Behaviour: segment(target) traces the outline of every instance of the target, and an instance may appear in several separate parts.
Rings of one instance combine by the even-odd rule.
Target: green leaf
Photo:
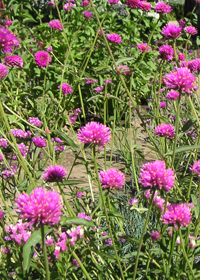
[[[61,181],[63,182],[59,184],[61,185],[72,185],[83,184],[87,182],[80,180],[65,180],[67,181]]]
[[[86,220],[78,217],[64,217],[66,218],[62,219],[61,224],[74,225],[81,225],[88,226],[92,227],[96,225],[91,221]]]
[[[93,96],[88,99],[87,98],[87,102],[91,101],[92,100],[103,98],[103,95],[95,95],[97,96]]]
[[[187,151],[196,149],[200,149],[200,145],[186,145],[188,146],[183,146],[179,147],[175,150],[175,154]],[[170,151],[165,154],[166,156],[168,155],[172,155],[173,153],[173,151]]]
[[[64,144],[65,144],[74,148],[75,149],[79,149],[79,146],[75,144],[73,140],[64,133],[58,130],[54,130],[53,132],[59,136],[64,142]]]
[[[26,243],[23,248],[23,263],[22,261],[23,269],[25,270],[29,270],[29,269],[31,262],[33,254],[33,250],[32,249],[36,244],[41,242],[41,231],[39,230],[35,231],[34,231]],[[44,231],[45,235],[52,231],[52,229],[47,228],[49,227],[44,227]]]
[[[116,65],[120,65],[125,62],[132,60],[134,60],[134,58],[132,57],[124,57],[120,58],[120,59],[116,61]]]

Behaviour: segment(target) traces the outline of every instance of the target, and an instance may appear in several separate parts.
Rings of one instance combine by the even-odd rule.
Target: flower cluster
[[[167,207],[167,211],[161,216],[161,220],[163,223],[164,224],[175,225],[182,226],[186,226],[190,224],[191,222],[192,217],[191,213],[191,209],[190,205],[189,205],[185,203],[181,204],[174,204],[170,205]]]
[[[73,91],[72,87],[68,84],[64,83],[61,85],[62,89],[62,91],[64,94],[65,95],[72,93]],[[59,89],[61,87],[59,86],[58,86]]]
[[[71,10],[74,6],[74,4],[70,3],[66,3],[63,8],[65,9],[63,10],[71,11]]]
[[[61,210],[62,206],[61,199],[59,193],[58,193],[54,191],[48,191],[44,188],[36,188],[31,192],[30,196],[25,193],[19,195],[15,202],[16,207],[17,207],[16,211],[22,219],[28,219],[31,225],[40,225],[40,223],[48,225],[53,225],[58,223],[60,219],[61,214],[62,214]]]
[[[119,34],[111,33],[113,34],[108,34],[107,37],[109,41],[115,44],[119,44],[123,41],[122,40]]]
[[[157,161],[147,163],[142,166],[141,169],[139,181],[145,188],[152,188],[156,187],[159,189],[163,189],[167,191],[169,191],[173,188],[175,181],[175,176],[174,172],[171,168],[167,169],[166,170],[165,162],[163,161],[155,160]]]
[[[185,62],[187,61],[183,61],[182,66],[182,67],[186,67],[192,71],[190,72],[195,72],[199,74],[200,70],[200,58],[195,59],[190,61]]]
[[[17,146],[22,156],[25,157],[27,156],[27,154],[29,147],[24,145],[23,143],[19,143],[21,144],[17,144]],[[18,158],[14,155],[13,158],[14,159]]]
[[[200,160],[196,161],[194,161],[193,166],[190,167],[190,169],[193,173],[197,173],[200,178]]]
[[[128,7],[133,8],[140,8],[140,0],[127,0],[126,4],[127,4]]]
[[[86,82],[84,83],[88,84],[92,84],[98,82],[98,80],[97,79],[93,79],[85,78],[85,80]]]
[[[53,20],[48,23],[51,28],[62,31],[63,27],[62,29],[62,25],[60,21],[58,20]]]
[[[23,58],[19,57],[21,56],[15,55],[13,56],[7,56],[4,58],[5,62],[5,64],[11,67],[17,67],[15,68],[22,67],[23,67]]]
[[[166,96],[166,98],[170,99],[171,100],[175,100],[179,98],[179,92],[175,91],[176,90],[172,90],[168,92]]]
[[[45,67],[50,64],[51,60],[51,56],[46,52],[44,51],[40,51],[36,53],[35,56],[35,60],[36,64],[40,67]]]
[[[44,181],[49,182],[61,181],[63,180],[65,175],[67,174],[67,170],[62,166],[58,165],[54,165],[53,167],[52,165],[50,166],[44,170],[44,172],[41,176],[41,177]]]
[[[31,235],[30,229],[31,229],[29,224],[27,223],[23,223],[20,221],[15,225],[11,225],[7,226],[6,231],[9,235],[4,237],[5,240],[8,241],[14,240],[17,244],[21,245],[27,242],[27,241]]]
[[[80,128],[79,133],[78,131],[77,137],[79,141],[86,144],[90,144],[104,147],[106,143],[110,140],[111,134],[111,132],[109,128],[104,125],[97,122],[90,122],[86,124],[86,126]]]
[[[83,12],[84,17],[88,19],[92,17],[92,12],[86,11]]]
[[[103,91],[103,86],[101,86],[99,87],[93,88],[93,91],[96,91],[98,93]]]
[[[14,175],[17,171],[17,166],[10,166],[10,168],[5,169],[2,173],[4,179],[7,179],[13,176],[14,176]]]
[[[72,114],[69,114],[69,120],[71,124],[74,124],[75,123],[77,118],[82,112],[82,110],[78,108],[74,110]]]
[[[150,11],[152,7],[150,3],[146,1],[140,1],[139,6],[140,9],[144,11]]]
[[[19,46],[19,42],[18,40],[13,33],[10,32],[6,27],[2,27],[1,29],[0,27],[0,46],[2,49],[4,53],[12,53],[13,51],[13,49],[11,49],[15,46]]]
[[[77,216],[77,217],[90,221],[93,219],[89,216],[88,216],[84,213],[79,213]]]
[[[167,86],[167,88],[176,89],[180,91],[182,93],[186,92],[187,94],[191,93],[191,89],[196,89],[196,84],[195,86],[196,79],[193,75],[188,68],[180,67],[182,68],[176,68],[176,70],[165,75],[165,82]]]
[[[121,74],[126,75],[131,75],[130,71],[129,73],[130,70],[128,66],[124,65],[121,65],[117,67],[118,70]]]
[[[141,49],[141,52],[146,52],[144,51],[149,52],[150,48],[149,45],[148,47],[146,43],[140,43],[142,44],[138,44],[137,47],[140,51]]]
[[[174,53],[173,48],[169,45],[164,45],[159,48],[159,53],[161,58],[167,60],[167,61],[172,60]]]
[[[89,1],[85,0],[80,4],[83,6],[87,6],[91,3]]]
[[[161,237],[160,232],[158,231],[154,231],[154,229],[150,235],[150,237],[151,237],[153,241],[159,240]]]
[[[42,122],[36,117],[30,117],[27,121],[31,124],[37,127],[39,127],[44,123]]]
[[[196,28],[192,26],[188,26],[183,29],[187,32],[185,33],[188,33],[190,35],[194,35],[198,33],[196,32],[198,32]]]
[[[100,181],[103,186],[103,188],[107,188],[112,189],[117,188],[115,189],[120,189],[124,186],[125,182],[125,177],[123,173],[115,169],[112,168],[106,171],[100,171],[99,173],[99,177]]]
[[[170,13],[171,11],[171,6],[163,2],[160,2],[156,4],[154,8],[157,13],[161,13],[163,14]]]
[[[2,64],[1,62],[0,64],[0,80],[4,79],[7,75],[9,71],[6,65]]]
[[[24,139],[29,138],[31,136],[31,132],[29,131],[27,131],[27,132],[21,129],[11,129],[11,132],[13,136],[17,138]]]
[[[0,137],[0,147],[2,147],[7,148],[8,144],[7,140],[3,138]]]
[[[153,205],[157,206],[161,212],[162,210],[163,212],[165,205],[165,199],[161,198],[158,192],[156,190],[153,198]],[[144,192],[144,196],[148,199],[150,199],[152,195],[150,189],[148,189],[148,190]]]
[[[182,27],[178,26],[174,24],[168,24],[168,25],[163,27],[162,31],[162,35],[163,35],[168,38],[171,39],[175,39],[179,37],[182,31]]]
[[[46,145],[46,139],[45,139],[41,136],[37,136],[39,137],[33,137],[32,140],[35,146],[41,148],[46,147],[47,143]]]
[[[155,134],[159,136],[163,137],[163,136],[169,139],[171,139],[175,137],[175,127],[173,125],[164,123],[160,125],[155,128]]]

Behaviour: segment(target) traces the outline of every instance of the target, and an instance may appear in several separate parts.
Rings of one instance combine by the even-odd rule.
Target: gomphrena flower
[[[116,4],[120,1],[118,0],[108,0],[108,2],[112,5]]]
[[[62,29],[62,25],[60,21],[58,20],[53,20],[48,23],[51,28],[62,31],[63,27]]]
[[[86,11],[83,12],[84,17],[88,19],[92,17],[92,12]]]
[[[182,204],[172,204],[167,207],[167,211],[161,216],[161,220],[163,223],[164,224],[174,225],[181,226],[186,226],[190,224],[192,217],[191,212],[191,208],[188,204],[184,203]]]
[[[182,19],[179,20],[179,24],[182,28],[183,27],[186,25],[186,21]]]
[[[145,188],[151,188],[166,189],[164,190],[169,191],[173,188],[175,181],[175,176],[174,172],[171,168],[167,169],[166,170],[165,162],[163,161],[155,160],[157,161],[147,163],[142,166],[141,169],[139,181]]]
[[[146,1],[140,1],[139,6],[140,9],[144,11],[150,11],[152,7],[151,4]]]
[[[117,69],[121,74],[126,75],[131,75],[130,71],[129,73],[130,70],[128,66],[124,65],[121,65],[117,67]]]
[[[107,37],[109,41],[116,44],[120,44],[122,41],[122,40],[119,34],[111,33],[113,34],[108,34]]]
[[[19,57],[21,56],[13,55],[15,56],[7,56],[4,58],[5,62],[5,64],[11,67],[14,67],[18,68],[19,67],[23,67],[23,58]]]
[[[52,5],[54,7],[56,7],[56,4],[54,2],[50,1],[49,0],[47,4],[50,5]]]
[[[195,83],[196,81],[196,77],[193,76],[193,75],[188,68],[182,67],[180,68],[176,68],[176,70],[167,74],[166,74],[164,82],[166,83],[167,87],[167,88],[176,89],[180,91],[181,93],[185,93],[186,92],[187,94],[191,93],[191,89],[195,89],[196,87]]]
[[[153,241],[159,240],[161,236],[159,231],[154,231],[154,229],[150,235],[150,237],[151,237]]]
[[[13,51],[13,49],[11,49],[15,46],[19,46],[19,42],[18,40],[13,33],[10,32],[6,27],[2,27],[1,29],[0,27],[0,46],[2,49],[4,53],[12,53]]]
[[[190,169],[193,173],[197,173],[200,178],[200,160],[196,161],[194,161],[193,166],[190,167]]]
[[[85,0],[80,4],[83,6],[87,6],[91,3],[89,1]]]
[[[7,140],[3,138],[0,137],[0,147],[2,147],[7,148],[8,144]]]
[[[44,181],[49,182],[61,181],[65,178],[64,177],[67,173],[67,171],[63,166],[59,165],[54,165],[52,166],[52,165],[50,166],[44,170],[44,172],[41,176],[41,177]]]
[[[181,52],[179,50],[178,59],[180,61],[184,61],[185,57],[185,55]]]
[[[61,210],[62,206],[60,195],[55,191],[48,191],[44,188],[36,188],[31,192],[30,196],[25,193],[19,195],[15,202],[16,207],[17,207],[16,211],[19,215],[21,219],[27,219],[30,223],[32,225],[37,225],[39,226],[40,224],[53,225],[58,223],[62,214]]]
[[[164,45],[159,48],[159,53],[161,58],[168,61],[171,60],[172,60],[174,53],[173,48],[169,45]]]
[[[106,143],[110,140],[111,134],[110,128],[109,128],[104,125],[97,122],[89,122],[83,127],[81,127],[77,135],[78,140],[83,143],[88,144],[96,145],[99,146],[104,147]]]
[[[46,139],[45,139],[41,136],[37,136],[39,137],[33,137],[32,140],[36,147],[37,147],[41,148],[46,147],[47,143],[46,145]]]
[[[0,220],[5,214],[1,209],[0,212]]]
[[[176,90],[172,90],[168,92],[166,96],[166,98],[170,99],[171,100],[175,100],[179,98],[179,92],[175,91]]]
[[[102,86],[94,88],[93,87],[93,91],[96,91],[98,93],[103,91],[104,87]]]
[[[140,51],[141,49],[141,52],[145,52],[143,51],[149,52],[150,48],[151,47],[147,46],[147,43],[140,43],[142,44],[138,44],[137,47]]]
[[[7,235],[3,238],[7,241],[9,241],[14,240],[17,244],[21,245],[27,242],[27,241],[31,235],[31,233],[30,228],[31,228],[29,223],[23,223],[20,221],[18,221],[17,224],[13,225],[11,224],[6,227],[6,233],[9,235]]]
[[[46,67],[48,63],[49,65],[51,61],[51,57],[47,52],[43,51],[40,51],[36,53],[35,56],[35,60],[36,64],[40,67]]]
[[[160,108],[165,108],[167,104],[168,103],[164,102],[161,101],[159,105],[160,105]]]
[[[90,221],[93,219],[89,216],[88,216],[84,213],[79,213],[77,216],[77,217]]]
[[[182,27],[178,26],[174,24],[169,24],[165,26],[164,26],[162,30],[162,33],[160,33],[170,39],[175,39],[179,37],[182,31]]]
[[[163,14],[170,13],[171,11],[171,6],[163,2],[160,2],[156,4],[154,8],[157,13],[161,13]]]
[[[173,125],[165,123],[164,123],[160,125],[158,125],[155,129],[155,134],[162,137],[167,137],[165,138],[171,139],[175,137],[175,127]]]
[[[118,189],[122,189],[125,183],[125,178],[124,174],[116,169],[110,168],[112,169],[110,169],[106,171],[100,171],[99,174],[99,178],[101,183],[104,189],[105,188],[114,189],[114,188]]]
[[[68,84],[64,83],[61,85],[62,87],[62,91],[64,94],[65,95],[66,95],[73,92],[73,90],[71,86]],[[61,87],[59,86],[58,86],[59,89]]]
[[[180,66],[185,67],[186,67],[192,71],[190,72],[195,72],[199,74],[200,70],[200,59],[198,58],[196,59],[194,59],[190,61],[183,61],[182,65]]]
[[[6,65],[5,65],[1,63],[0,64],[0,79],[4,79],[7,75],[9,71]]]
[[[11,134],[12,132],[13,136],[21,139],[25,139],[30,137],[31,136],[31,132],[29,131],[25,131],[21,129],[11,129]]]
[[[183,29],[187,32],[185,33],[187,33],[191,35],[194,35],[198,33],[196,32],[198,32],[196,28],[192,26],[188,26]]]
[[[46,48],[47,53],[48,52],[52,52],[53,51],[53,47],[51,46],[50,46]]]
[[[140,0],[127,0],[126,4],[127,4],[128,7],[133,8],[140,8]]]
[[[63,8],[65,9],[63,10],[71,11],[74,6],[74,4],[70,3],[66,3]]]
[[[31,124],[37,127],[39,127],[44,123],[37,118],[37,117],[30,117],[27,121]]]

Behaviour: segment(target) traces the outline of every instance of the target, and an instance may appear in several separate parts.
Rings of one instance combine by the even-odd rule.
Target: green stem
[[[83,272],[88,280],[92,280],[92,279],[89,275],[87,271],[82,263],[74,251],[72,251],[72,254],[74,258],[75,258]]]
[[[41,231],[42,245],[43,253],[45,264],[46,276],[46,280],[50,280],[49,266],[48,261],[47,251],[45,241],[44,226],[41,222]]]
[[[83,115],[84,121],[85,125],[86,123],[86,118],[84,106],[82,95],[81,88],[80,89],[80,84],[78,84],[78,88],[79,94],[81,105]]]
[[[176,117],[175,128],[175,133],[174,144],[172,158],[172,166],[173,168],[175,158],[175,154],[177,142],[179,129],[179,122],[180,106],[180,102],[181,94],[179,94],[178,104],[177,109]]]

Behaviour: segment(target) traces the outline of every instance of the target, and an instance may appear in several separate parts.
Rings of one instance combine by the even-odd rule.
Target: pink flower
[[[54,191],[48,191],[44,188],[36,188],[31,192],[30,196],[25,193],[19,195],[15,202],[16,207],[17,207],[16,211],[19,215],[21,219],[27,219],[29,220],[31,225],[37,225],[39,226],[40,224],[53,225],[58,223],[62,214],[61,210],[62,206],[61,199],[59,193],[58,193]]]
[[[17,166],[10,166],[10,168],[8,168],[2,172],[2,174],[5,180],[6,179],[7,179],[13,176],[14,176],[14,175],[17,171]]]
[[[19,56],[16,55],[12,56],[7,56],[4,58],[6,65],[11,66],[9,67],[14,67],[18,68],[19,67],[23,67],[23,59]]]
[[[58,20],[53,20],[48,23],[51,28],[62,31],[63,27],[62,29],[62,25],[60,21]]]
[[[195,89],[196,87],[195,83],[196,81],[196,77],[193,76],[193,75],[188,68],[184,68],[183,67],[179,68],[176,68],[176,70],[165,75],[165,82],[167,86],[167,88],[176,89],[180,91],[182,93],[186,92],[187,94],[191,93],[191,89]]]
[[[65,178],[63,177],[67,174],[67,170],[62,166],[60,165],[56,165],[52,166],[52,165],[50,166],[44,170],[44,172],[41,176],[41,177],[44,181],[49,182],[61,181]]]
[[[153,241],[159,240],[161,236],[160,237],[160,232],[158,231],[154,231],[154,229],[150,235],[150,237],[151,237]]]
[[[179,25],[182,27],[184,27],[186,24],[185,20],[181,19],[179,21]]]
[[[40,51],[36,53],[35,56],[35,60],[36,64],[40,67],[46,67],[48,63],[48,65],[49,65],[51,61],[51,57],[47,52],[43,51]]]
[[[6,214],[4,212],[0,210],[0,219]]]
[[[185,203],[181,204],[172,204],[167,207],[167,211],[161,216],[161,222],[162,220],[163,224],[167,224],[172,225],[172,224],[180,226],[186,226],[190,224],[191,222],[192,217],[191,214],[191,210],[189,206]]]
[[[169,191],[173,188],[175,181],[175,176],[174,172],[171,168],[167,169],[166,170],[165,162],[163,161],[155,160],[157,161],[147,163],[142,166],[141,169],[139,181],[145,188],[152,188],[156,187],[159,189],[163,189],[167,191]]]
[[[160,108],[165,108],[167,104],[165,103],[167,102],[160,102]]]
[[[2,64],[1,62],[0,64],[0,80],[4,79],[7,75],[9,71],[6,65]]]
[[[0,137],[0,147],[2,147],[7,148],[8,144],[6,139]]]
[[[139,5],[140,9],[146,11],[150,11],[152,7],[151,4],[146,1],[140,1],[140,3],[139,4],[141,5]]]
[[[99,177],[100,181],[103,186],[103,188],[107,188],[112,189],[116,188],[117,189],[122,189],[125,183],[125,177],[123,173],[115,169],[112,168],[106,171],[100,171],[99,173]]]
[[[129,204],[130,205],[136,205],[134,206],[138,205],[139,201],[139,199],[134,198],[130,199]]]
[[[66,3],[63,8],[65,9],[63,10],[71,11],[71,10],[74,6],[74,4],[70,3]]]
[[[200,71],[200,59],[199,58],[189,61],[186,63],[186,61],[183,61],[182,66],[182,67],[186,67],[187,64],[188,69],[192,70],[191,71],[191,72],[195,72],[199,73]]]
[[[146,52],[144,51],[149,52],[150,48],[149,45],[148,47],[146,43],[140,43],[142,44],[138,44],[137,47],[140,51],[141,49],[141,52]]]
[[[47,4],[50,5],[52,5],[54,7],[56,7],[56,4],[54,2],[50,1],[49,0]]]
[[[10,32],[7,28],[3,27],[1,28],[0,29],[0,46],[2,49],[4,53],[12,53],[13,51],[12,47],[13,48],[15,46],[19,46],[19,42],[17,38],[15,37],[13,33]]]
[[[17,146],[22,156],[25,157],[27,156],[27,154],[29,147],[24,145],[23,143],[19,143],[21,144],[17,144]],[[13,156],[13,159],[16,159],[16,156]]]
[[[131,75],[130,71],[129,73],[130,70],[128,66],[124,65],[121,65],[117,67],[118,70],[121,74],[126,75]]]
[[[83,6],[87,6],[91,3],[90,2],[86,0],[82,2],[81,5]]]
[[[92,12],[86,11],[83,12],[84,17],[88,19],[92,17]]]
[[[103,86],[98,87],[94,88],[93,87],[93,91],[95,91],[99,93],[99,92],[103,91]]]
[[[160,57],[163,59],[168,60],[166,61],[172,60],[174,52],[172,47],[169,45],[164,45],[159,48]]]
[[[86,84],[92,84],[98,82],[98,80],[96,79],[91,79],[85,78]]]
[[[198,33],[196,32],[198,32],[196,28],[192,26],[188,26],[183,29],[187,32],[185,33],[187,33],[191,35],[194,35]]]
[[[127,4],[128,7],[133,8],[140,8],[140,0],[127,0],[126,4]]]
[[[31,124],[35,126],[39,127],[44,123],[42,122],[36,117],[30,117],[27,121]]]
[[[92,219],[92,218],[88,216],[84,213],[79,213],[77,216],[77,217],[88,220],[89,221],[93,220]]]
[[[171,139],[175,137],[175,127],[173,125],[164,123],[160,125],[155,128],[155,134],[162,137],[167,137],[165,138]]]
[[[116,4],[120,1],[118,0],[108,0],[108,2],[112,5]]]
[[[52,46],[50,46],[46,48],[47,53],[48,52],[52,52],[53,50]]]
[[[108,34],[107,37],[109,41],[116,44],[120,44],[122,41],[121,37],[120,36],[120,35],[113,33],[112,34]]]
[[[6,21],[4,24],[3,22],[4,26],[8,26],[8,27],[12,25],[13,21]]]
[[[179,51],[178,57],[179,61],[184,61],[185,57],[185,55],[181,52]]]
[[[46,147],[46,139],[45,139],[41,136],[36,137],[32,138],[32,140],[36,147],[37,147],[41,148]]]
[[[179,93],[176,91],[172,90],[169,92],[168,93],[166,96],[166,98],[173,100],[175,100],[179,98]]]
[[[160,33],[170,39],[175,39],[179,37],[182,31],[182,27],[172,24],[167,24],[169,25],[164,26],[162,30],[162,33]]]
[[[64,83],[62,85],[62,91],[64,94],[65,95],[72,93],[73,91],[72,87],[68,84]],[[57,87],[60,88],[60,87],[61,86]]]
[[[27,131],[27,132],[21,129],[11,129],[11,134],[12,132],[13,136],[21,139],[25,139],[30,137],[31,136],[31,132],[29,131]]]
[[[194,161],[193,166],[190,167],[190,169],[193,173],[197,173],[200,178],[200,160],[196,161]]]
[[[106,143],[110,140],[111,134],[111,132],[109,128],[104,125],[97,122],[90,122],[86,124],[86,126],[80,128],[79,133],[78,131],[77,137],[79,141],[86,144],[90,144],[99,146],[104,147]]]
[[[170,13],[171,11],[171,6],[163,2],[160,2],[156,4],[154,8],[157,13],[161,13],[163,14]]]

